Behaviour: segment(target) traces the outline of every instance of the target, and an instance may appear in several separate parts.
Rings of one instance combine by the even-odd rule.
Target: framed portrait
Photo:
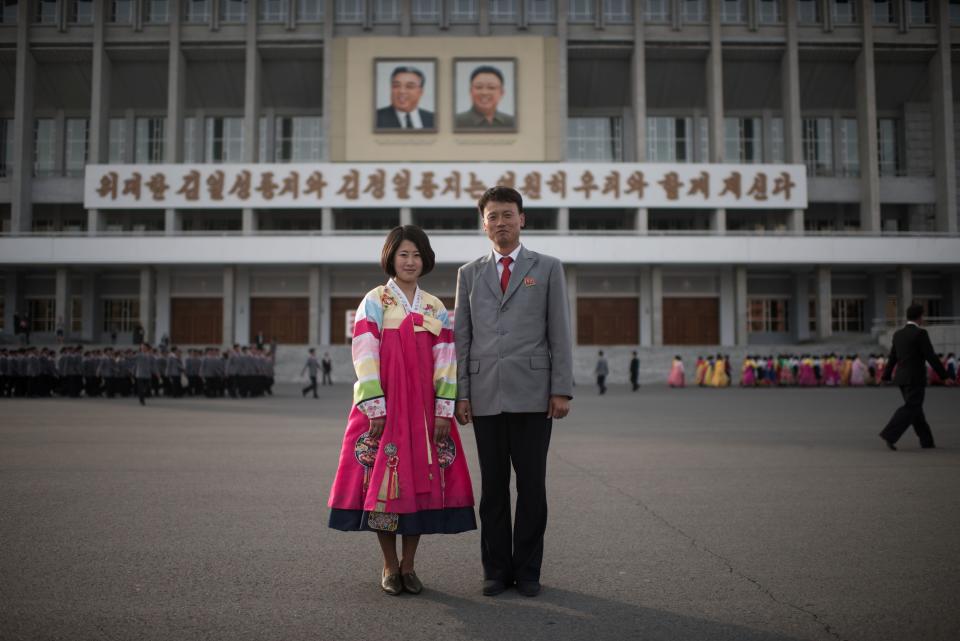
[[[436,133],[437,62],[436,58],[422,59],[379,58],[374,60],[374,131],[378,133]]]
[[[454,110],[454,131],[458,133],[469,132],[517,132],[517,64],[515,58],[454,58],[453,98]]]

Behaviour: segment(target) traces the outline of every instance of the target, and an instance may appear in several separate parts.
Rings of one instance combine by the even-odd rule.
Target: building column
[[[15,271],[10,270],[5,272],[3,276],[4,284],[4,290],[3,290],[4,302],[3,333],[12,337],[15,333],[14,320],[14,315],[19,312],[19,299],[18,294],[20,289],[19,285],[20,275]]]
[[[401,207],[399,211],[400,221],[400,225],[413,225],[412,209],[409,207]]]
[[[245,345],[250,343],[252,334],[264,328],[251,328],[251,283],[250,268],[246,266],[236,266],[234,274],[234,331],[233,342]],[[267,341],[272,337],[266,336]]]
[[[82,304],[82,328],[81,339],[86,342],[98,342],[101,333],[97,325],[97,322],[100,315],[97,311],[96,273],[92,271],[84,272],[83,279]]]
[[[140,270],[140,281],[139,296],[140,308],[139,310],[140,316],[138,321],[143,330],[144,336],[144,341],[151,343],[155,343],[154,320],[154,276],[152,267],[142,267]]]
[[[724,120],[723,75],[721,27],[721,2],[709,2],[710,38],[710,47],[706,62],[706,88],[708,119],[709,158],[711,163],[722,163],[724,159],[724,145],[725,141]],[[726,211],[721,208],[711,213],[710,229],[715,234],[726,234]],[[694,122],[694,132],[699,130]]]
[[[332,98],[334,91],[334,55],[333,46],[336,9],[335,0],[318,0],[324,3],[324,17],[322,27],[323,34],[322,61],[322,85],[325,89],[322,93],[322,119],[323,143],[321,151],[321,160],[328,163],[331,159],[330,150],[334,132],[331,126]],[[346,89],[345,85],[342,89]]]
[[[937,21],[938,41],[938,48],[929,65],[931,90],[933,142],[936,198],[936,229],[941,232],[957,233],[958,228],[955,144],[954,135],[954,116],[951,49],[951,29],[948,3],[944,0],[937,0],[932,4],[936,5],[935,17]]]
[[[720,344],[724,346],[731,346],[736,344],[737,337],[736,326],[736,315],[737,305],[734,267],[730,266],[720,268],[720,299],[719,303],[720,317]]]
[[[223,269],[223,293],[222,302],[223,306],[222,315],[222,344],[226,345],[230,345],[234,343],[234,315],[235,267],[226,265]]]
[[[184,138],[184,117],[186,84],[186,60],[181,48],[181,2],[170,2],[169,7],[169,41],[167,99],[164,150],[165,162],[169,164],[178,164],[183,162]],[[127,139],[132,140],[134,136],[132,126],[128,121]],[[128,162],[132,162],[133,158],[132,154],[127,156]],[[167,225],[168,235],[171,227]]]
[[[900,265],[897,269],[897,309],[898,321],[905,321],[907,308],[913,304],[913,293],[912,270],[910,267]]]
[[[156,292],[155,296],[156,316],[156,335],[160,338],[166,336],[171,339],[171,267],[162,266],[155,269],[156,279]]]
[[[65,338],[69,338],[71,326],[71,311],[70,274],[67,268],[63,267],[56,269],[55,278],[55,328],[62,325]]]
[[[574,346],[578,346],[578,270],[577,266],[565,265],[565,274],[567,289],[567,294],[570,316],[571,338]]]
[[[164,212],[164,234],[167,236],[173,236],[182,230],[182,217],[181,213],[174,209],[166,209]]]
[[[830,267],[826,266],[818,266],[816,269],[816,289],[815,294],[816,300],[817,328],[817,339],[822,340],[832,336],[832,275]]]
[[[637,208],[635,215],[635,230],[638,235],[647,235],[649,232],[649,210],[646,208]]]
[[[31,10],[35,4],[31,2],[19,2],[18,7],[17,26],[14,101],[13,159],[14,169],[10,184],[11,206],[11,222],[10,229],[12,233],[27,232],[32,229],[32,182],[34,143],[34,101],[35,75],[36,63],[29,46],[29,34],[32,21]]]
[[[331,322],[332,318],[331,299],[332,280],[331,275],[331,269],[329,265],[320,265],[319,282],[319,294],[320,308],[319,331],[319,344],[324,345],[331,345]]]
[[[104,0],[97,0],[94,4],[92,83],[88,157],[88,164],[101,164],[109,161],[109,142],[110,106],[109,102],[112,66],[104,45],[104,34],[109,3]],[[87,209],[87,232],[89,236],[96,236],[100,230],[101,224],[99,210]]]
[[[557,56],[556,79],[558,96],[568,96],[568,43],[569,31],[567,18],[568,14],[568,0],[557,0],[557,27],[556,38]],[[558,143],[554,154],[548,152],[547,160],[567,161],[568,116],[568,100],[557,100],[555,105],[548,106],[548,110],[555,109],[557,114],[557,128],[556,135]],[[547,132],[548,139],[552,138],[551,132]]]
[[[247,10],[249,15],[246,24],[245,64],[244,119],[243,125],[244,135],[244,149],[243,156],[244,162],[251,163],[257,162],[259,149],[258,139],[259,135],[259,120],[261,108],[261,57],[257,45],[257,30],[259,13],[257,0],[249,0]],[[246,210],[243,218],[246,220]]]
[[[860,222],[861,232],[881,232],[881,219],[879,189],[878,143],[877,122],[875,60],[874,51],[873,20],[861,20],[863,46],[856,62],[856,96],[858,131],[858,144],[860,171]],[[872,16],[872,3],[863,0],[858,7],[864,12],[860,15]]]
[[[334,231],[334,218],[333,209],[328,207],[321,208],[321,235],[331,235]]]
[[[256,210],[249,208],[244,208],[242,211],[242,235],[252,235],[256,234],[257,228],[257,214]]]
[[[308,342],[312,347],[318,344],[320,335],[319,331],[320,327],[321,310],[320,289],[321,269],[319,265],[313,265],[309,266],[308,285]]]
[[[868,298],[867,321],[872,333],[876,336],[876,331],[882,328],[886,320],[886,301],[887,297],[886,288],[886,273],[872,273],[868,275],[869,285]]]
[[[637,162],[646,162],[646,110],[645,61],[645,2],[641,0],[633,0],[634,31],[633,36],[634,47],[631,62],[631,74],[633,82],[632,103],[632,109],[634,122],[635,158]]]
[[[557,211],[557,229],[560,234],[569,234],[570,226],[569,224],[570,220],[570,211],[568,207],[560,207]]]
[[[641,266],[638,279],[639,303],[639,326],[640,346],[647,347],[653,345],[652,315],[652,303],[651,270],[649,266]]]
[[[786,33],[786,44],[781,63],[781,97],[785,152],[784,161],[791,164],[804,164],[802,140],[802,117],[800,100],[798,26],[796,12],[796,2],[787,2],[782,4]],[[795,233],[804,233],[804,209],[790,210],[789,224],[790,230]]]
[[[793,332],[794,340],[799,343],[810,339],[809,323],[809,273],[802,271],[794,275],[793,299],[791,307],[791,316],[790,321]]]
[[[650,295],[651,312],[652,344],[655,346],[663,346],[663,270],[662,266],[656,265],[650,268]]]
[[[736,345],[740,346],[744,346],[748,344],[748,287],[747,270],[746,266],[739,265],[734,268],[735,294],[735,333]]]

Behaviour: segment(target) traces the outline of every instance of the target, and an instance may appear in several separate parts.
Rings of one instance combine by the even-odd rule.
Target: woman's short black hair
[[[381,257],[381,267],[386,274],[391,277],[396,277],[396,272],[394,268],[394,259],[402,241],[407,240],[415,245],[420,254],[423,265],[421,276],[425,276],[431,272],[435,264],[435,255],[431,247],[428,236],[420,227],[413,225],[404,225],[396,227],[389,232],[383,247]]]

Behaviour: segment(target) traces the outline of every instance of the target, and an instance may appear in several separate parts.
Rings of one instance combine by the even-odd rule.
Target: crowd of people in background
[[[732,371],[729,355],[722,354],[703,356],[698,356],[695,366],[693,384],[701,387],[728,387],[738,383],[742,387],[856,387],[881,385],[886,364],[886,356],[882,354],[871,354],[864,360],[858,354],[840,355],[831,353],[820,355],[809,354],[747,355],[736,372]],[[948,375],[944,380],[927,364],[928,385],[942,385],[951,386],[960,384],[960,375],[955,354],[938,355]],[[678,355],[673,360],[667,381],[670,387],[684,387],[686,383],[686,373],[682,357]]]
[[[139,397],[141,401],[150,396],[164,396],[176,398],[191,396],[244,398],[271,395],[274,382],[274,358],[272,352],[253,346],[234,345],[231,349],[224,351],[217,347],[181,349],[164,345],[156,348],[142,342],[139,347],[85,349],[81,346],[66,346],[56,350],[45,347],[0,348],[0,396],[7,397]]]

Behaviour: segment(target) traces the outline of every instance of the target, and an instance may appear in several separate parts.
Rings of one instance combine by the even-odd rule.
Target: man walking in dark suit
[[[563,265],[558,259],[531,251],[520,244],[520,234],[525,222],[522,199],[518,191],[503,186],[488,189],[477,203],[484,228],[493,245],[488,254],[461,267],[457,279],[455,335],[458,379],[455,415],[460,425],[473,422],[481,471],[482,493],[479,509],[481,521],[481,553],[484,577],[483,595],[495,596],[515,582],[519,593],[532,597],[539,593],[544,537],[547,523],[546,466],[553,421],[568,415],[573,386],[571,325]],[[511,529],[511,465],[516,474],[517,501],[514,524]]]
[[[301,372],[301,377],[305,373],[309,371],[309,376],[310,384],[302,389],[302,396],[306,396],[307,392],[312,392],[314,398],[318,398],[317,393],[317,374],[319,367],[314,348],[308,350],[309,356]]]
[[[924,416],[923,407],[927,378],[926,363],[928,363],[941,378],[946,379],[946,371],[936,354],[926,330],[921,327],[923,312],[923,306],[914,304],[907,309],[907,325],[895,332],[892,341],[892,347],[883,375],[883,381],[889,381],[895,367],[897,371],[892,381],[899,386],[904,399],[904,405],[897,409],[880,435],[891,450],[896,450],[895,444],[912,423],[922,448],[934,448],[935,444],[931,429]]]

